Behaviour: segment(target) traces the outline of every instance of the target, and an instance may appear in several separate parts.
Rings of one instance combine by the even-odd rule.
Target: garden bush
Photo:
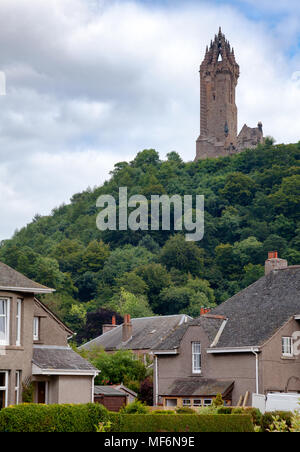
[[[91,404],[83,404],[73,405],[69,404],[61,405],[23,404],[6,408],[0,411],[0,432],[95,432],[97,425],[101,422],[108,422],[110,419],[110,413],[103,405],[90,403]]]
[[[230,416],[226,415],[196,415],[192,416],[188,414],[166,415],[149,415],[118,415],[113,423],[111,431],[116,432],[254,432],[254,427],[251,417],[247,415],[234,415]]]
[[[137,400],[133,401],[135,402],[130,403],[122,408],[120,411],[121,414],[148,414],[150,410],[148,406],[141,402]]]
[[[195,410],[189,407],[179,407],[176,409],[176,413],[179,414],[196,414]]]
[[[263,432],[268,432],[270,428],[274,421],[274,417],[276,417],[277,416],[279,420],[283,420],[286,421],[287,427],[291,427],[293,413],[292,412],[282,411],[275,411],[273,412],[267,412],[262,415],[260,424],[262,433]]]
[[[217,409],[217,414],[232,414],[232,412],[234,408],[229,406],[222,406]]]

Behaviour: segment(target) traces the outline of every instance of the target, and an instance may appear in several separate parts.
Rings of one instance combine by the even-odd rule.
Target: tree
[[[224,187],[220,192],[221,195],[231,203],[236,203],[242,205],[246,205],[250,203],[253,199],[257,188],[255,182],[248,176],[241,173],[238,172],[230,174],[227,178],[226,183]]]
[[[119,325],[123,323],[123,317],[114,311],[106,309],[101,308],[94,312],[87,312],[86,321],[84,325],[80,328],[78,328],[77,333],[75,337],[76,343],[79,345],[87,341],[89,341],[103,334],[102,326],[105,324],[112,324],[112,317],[115,316],[116,320],[116,324]]]
[[[106,351],[96,348],[90,351],[80,351],[80,354],[91,362],[91,363],[102,372],[96,377],[95,384],[101,385],[112,384],[118,384],[123,383],[127,386],[131,381],[141,382],[147,377],[147,369],[141,359],[140,359],[129,350],[119,350],[112,354],[104,352]]]
[[[127,291],[122,287],[119,294],[114,295],[110,301],[107,305],[110,308],[114,310],[123,316],[126,314],[130,314],[131,316],[136,318],[153,316],[153,313],[149,305],[148,301],[146,297],[141,295],[137,296]]]
[[[162,249],[160,259],[161,263],[165,265],[169,270],[173,267],[196,276],[200,275],[203,270],[204,262],[203,255],[203,251],[197,246],[195,242],[189,242],[185,240],[184,236],[177,234],[168,240]]]

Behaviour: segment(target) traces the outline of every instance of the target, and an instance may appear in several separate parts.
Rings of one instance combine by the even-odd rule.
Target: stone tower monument
[[[234,52],[229,43],[226,39],[220,28],[218,34],[211,43],[209,49],[207,46],[204,59],[200,67],[200,95],[201,99],[200,118],[201,125],[200,130],[200,135],[196,143],[196,156],[195,160],[223,156],[239,152],[246,148],[251,148],[263,141],[262,123],[258,123],[258,128],[250,128],[245,125],[237,136],[237,109],[235,99],[235,91],[239,76],[239,66],[236,62]]]

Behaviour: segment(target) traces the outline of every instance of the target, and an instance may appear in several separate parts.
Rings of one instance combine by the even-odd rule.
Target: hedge
[[[187,414],[167,415],[154,415],[150,414],[146,415],[136,415],[117,415],[113,421],[112,430],[116,432],[194,432],[254,432],[254,427],[251,417],[247,415],[191,415]]]
[[[95,432],[99,422],[107,422],[110,418],[110,413],[103,405],[90,403],[91,404],[81,404],[75,405],[69,404],[61,405],[23,404],[6,408],[0,411],[0,432]]]

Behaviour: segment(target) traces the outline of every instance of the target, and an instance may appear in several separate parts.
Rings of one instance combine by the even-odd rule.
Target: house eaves
[[[256,347],[252,347],[251,346],[247,347],[242,347],[222,348],[211,348],[206,350],[207,353],[210,354],[217,354],[236,353],[247,353],[260,352],[260,348]]]

